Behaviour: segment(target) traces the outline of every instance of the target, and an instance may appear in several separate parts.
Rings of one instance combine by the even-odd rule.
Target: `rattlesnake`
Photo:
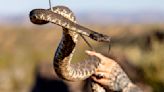
[[[77,43],[79,34],[87,36],[96,41],[103,42],[110,42],[110,37],[106,35],[98,33],[82,26],[76,23],[74,14],[73,13],[70,9],[64,6],[55,6],[57,7],[53,7],[52,10],[48,9],[35,9],[30,12],[30,21],[36,24],[45,24],[49,22],[51,22],[58,25],[63,27],[63,34],[62,39],[59,44],[59,45],[55,54],[54,61],[54,68],[58,76],[66,80],[72,81],[85,80],[85,79],[90,77],[91,76],[95,73],[95,70],[101,63],[99,59],[99,58],[94,57],[94,60],[86,60],[85,62],[81,62],[76,64],[71,64],[72,57],[74,53],[76,44]],[[111,74],[109,74],[110,79],[109,88],[114,91],[133,92],[142,92],[141,90],[130,81],[128,77],[118,64],[115,63],[117,62],[113,62],[111,65],[113,64],[115,66],[111,66],[109,69],[110,72],[111,70]],[[106,92],[105,88],[98,84],[92,81],[92,88],[94,92]]]
[[[63,27],[63,34],[62,39],[59,44],[59,45],[55,54],[54,61],[54,68],[58,76],[63,79],[71,81],[84,80],[94,74],[95,70],[98,66],[100,62],[100,61],[98,58],[94,57],[94,60],[87,60],[83,62],[80,62],[76,64],[71,64],[70,61],[72,60],[73,52],[74,54],[76,44],[78,39],[77,39],[79,34],[87,36],[94,40],[101,42],[110,42],[110,37],[106,35],[101,34],[93,31],[78,24],[76,24],[75,17],[70,9],[64,6],[55,6],[57,7],[53,7],[52,10],[48,9],[35,9],[30,12],[30,19],[32,23],[37,24],[45,24],[49,22],[51,22],[58,25]],[[95,83],[92,83],[93,88],[92,86],[94,92],[105,92],[105,90],[99,85]]]

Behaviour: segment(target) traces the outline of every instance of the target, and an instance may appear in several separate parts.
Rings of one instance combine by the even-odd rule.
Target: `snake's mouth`
[[[37,12],[37,9],[35,9],[31,11],[29,15],[30,19],[30,20],[32,23],[40,25],[48,23],[49,21],[42,20],[38,19],[36,13],[34,12]]]

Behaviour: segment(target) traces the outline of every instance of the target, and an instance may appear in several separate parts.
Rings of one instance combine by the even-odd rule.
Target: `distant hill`
[[[116,13],[110,12],[112,13],[108,12],[93,12],[87,13],[89,12],[84,12],[76,13],[77,19],[79,22],[84,23],[94,23],[98,24],[98,23],[102,24],[111,23],[164,23],[164,12],[162,11],[148,11],[150,12],[146,11],[147,12],[143,11],[139,11],[141,12],[131,12],[127,13],[121,12],[118,13],[114,12]],[[25,23],[30,23],[29,18],[29,16],[27,15],[25,15],[21,14],[23,15],[19,15],[11,16],[12,15],[4,16],[0,16],[0,22],[1,24],[5,23],[6,25],[6,23],[17,24],[22,23],[20,24]]]
[[[7,15],[5,16],[6,15],[0,16],[0,24],[18,24],[27,23],[28,21],[28,16],[21,14],[23,15],[12,15],[14,16],[10,15]]]
[[[80,13],[76,15],[79,17],[80,22],[99,23],[164,23],[164,12],[159,12],[161,11],[155,12],[147,12],[141,11],[143,12],[139,12],[125,13],[114,13],[104,12],[100,12],[84,13]]]

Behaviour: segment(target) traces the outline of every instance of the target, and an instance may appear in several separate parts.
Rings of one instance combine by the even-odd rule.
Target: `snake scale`
[[[98,58],[94,57],[94,59],[88,60],[83,61],[85,62],[81,62],[74,64],[71,63],[71,62],[75,49],[76,44],[78,40],[78,36],[81,35],[87,36],[88,37],[96,41],[103,42],[110,42],[110,37],[106,35],[93,31],[80,25],[76,23],[75,17],[72,11],[68,8],[64,6],[57,6],[50,9],[35,9],[30,12],[30,19],[32,23],[37,24],[45,24],[49,22],[56,24],[62,27],[63,29],[63,33],[62,38],[56,51],[54,58],[54,63],[53,61],[54,68],[58,76],[63,79],[71,81],[85,80],[85,79],[90,77],[91,76],[95,73],[95,69],[101,64],[100,60]],[[115,62],[114,64],[113,62],[114,66],[111,66],[111,71],[110,78],[111,83],[109,83],[109,86],[111,90],[115,91],[132,92],[143,92],[139,90],[138,91],[138,87],[134,86],[131,82],[128,77],[125,73],[119,66],[117,63],[115,67]],[[92,88],[93,92],[106,92],[106,89],[100,85],[92,81]]]
[[[98,66],[100,62],[100,60],[99,59],[95,57],[89,60],[85,60],[85,61],[74,64],[71,64],[72,57],[75,50],[76,42],[77,44],[79,34],[87,36],[96,41],[103,42],[110,42],[110,37],[93,31],[80,25],[76,24],[75,17],[72,11],[68,8],[64,6],[55,6],[57,7],[53,7],[52,10],[48,9],[35,9],[30,12],[30,19],[32,23],[37,24],[45,24],[49,22],[51,22],[60,26],[63,28],[63,35],[55,54],[54,61],[54,68],[58,76],[63,79],[71,81],[84,80],[94,74],[95,70]],[[105,91],[102,87],[95,83],[92,83],[93,91],[96,92],[105,92]]]

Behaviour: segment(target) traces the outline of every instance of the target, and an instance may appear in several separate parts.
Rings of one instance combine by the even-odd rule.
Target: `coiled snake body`
[[[72,57],[75,50],[76,42],[77,44],[79,34],[87,36],[96,41],[103,42],[110,42],[110,37],[93,31],[78,24],[76,24],[75,17],[73,14],[73,12],[71,10],[64,6],[55,6],[57,7],[53,7],[52,10],[48,9],[35,9],[30,12],[30,21],[36,24],[45,24],[49,22],[51,22],[60,26],[62,26],[63,30],[63,35],[56,52],[55,54],[54,61],[54,68],[56,72],[59,77],[70,81],[84,80],[89,77],[93,75],[95,72],[95,70],[101,63],[99,59],[95,57],[95,59],[94,60],[90,60],[83,62],[82,62],[75,64],[71,64]],[[115,66],[111,66],[109,69],[111,70],[109,87],[114,91],[133,92],[142,92],[140,89],[132,84],[128,77],[125,73],[120,67],[119,65],[114,62],[113,65]],[[105,88],[98,84],[92,81],[92,90],[95,92],[106,92]]]
[[[57,7],[53,7],[52,10],[42,9],[35,9],[30,12],[30,20],[35,24],[45,24],[49,22],[51,22],[58,25],[63,27],[63,35],[56,52],[55,54],[54,61],[54,68],[58,76],[61,78],[72,81],[80,80],[84,80],[94,74],[95,70],[99,64],[100,62],[101,61],[97,58],[94,58],[94,60],[87,60],[83,62],[80,62],[76,64],[71,64],[70,62],[74,53],[76,44],[78,39],[77,39],[79,34],[87,36],[94,40],[101,42],[108,42],[110,41],[110,37],[93,31],[89,29],[76,24],[75,17],[73,14],[73,12],[71,10],[64,6],[55,6]],[[96,84],[96,86],[99,86],[95,90],[94,88],[95,92],[100,92],[100,90],[101,88],[104,92],[104,89],[100,87],[100,86],[95,83],[93,83],[93,87]],[[99,91],[95,91],[97,90],[99,90]]]
[[[95,69],[99,63],[99,61],[98,59],[94,61],[95,62],[90,61],[82,62],[84,64],[79,64],[75,65],[70,63],[74,51],[78,36],[80,34],[87,36],[97,41],[102,41],[106,42],[110,41],[110,37],[107,36],[93,31],[79,25],[75,23],[75,18],[73,14],[67,7],[61,6],[55,6],[57,7],[53,7],[53,11],[48,10],[44,9],[34,9],[34,10],[30,12],[30,18],[33,23],[38,24],[44,24],[50,22],[51,22],[63,27],[63,35],[62,39],[59,44],[59,45],[55,54],[54,61],[54,67],[57,72],[59,75],[61,77],[68,80],[80,80],[85,79],[92,75],[93,74]],[[66,19],[69,18],[70,20]],[[91,63],[92,62],[92,64],[88,64]],[[64,72],[66,73],[63,73]]]

